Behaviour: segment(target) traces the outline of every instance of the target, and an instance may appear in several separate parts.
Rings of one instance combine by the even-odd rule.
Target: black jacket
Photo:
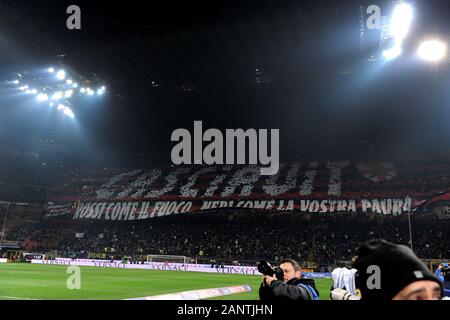
[[[314,290],[317,297],[319,296],[319,291],[316,289],[314,279],[298,279],[294,278],[285,283],[279,280],[272,281],[269,287],[262,284],[259,290],[260,301],[286,301],[309,300],[314,300],[314,294],[312,291]]]

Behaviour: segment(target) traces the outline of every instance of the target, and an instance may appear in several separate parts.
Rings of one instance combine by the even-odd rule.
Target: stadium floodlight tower
[[[95,92],[100,96],[104,95],[106,91],[106,87],[100,83],[100,79],[96,76],[89,79],[82,76],[70,68],[62,68],[48,67],[44,69],[40,69],[18,73],[16,75],[17,78],[12,81],[7,81],[7,84],[14,85],[22,92],[28,95],[34,95],[36,99],[41,105],[45,102],[49,107],[58,106],[57,110],[61,111],[67,117],[74,119],[75,115],[71,107],[73,100],[82,96],[94,96]],[[91,85],[101,85],[96,89],[91,89]],[[84,86],[79,90],[75,90],[80,85]]]

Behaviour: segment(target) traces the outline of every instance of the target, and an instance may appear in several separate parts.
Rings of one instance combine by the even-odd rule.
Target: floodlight
[[[66,75],[66,74],[64,70],[60,70],[59,72],[58,70],[57,77],[58,79],[63,80],[65,79]]]
[[[446,44],[438,40],[428,40],[421,43],[418,49],[418,54],[421,59],[428,61],[436,62],[444,58],[446,54],[447,48],[446,49]]]
[[[47,101],[48,99],[48,95],[44,93],[39,93],[36,97],[37,100],[40,101]]]
[[[62,98],[63,96],[62,92],[56,92],[52,95],[51,99],[54,100],[58,100]]]
[[[65,107],[64,111],[63,111],[65,115],[66,115],[73,119],[74,118],[74,114],[70,108],[66,107]]]
[[[70,98],[72,96],[73,92],[73,90],[67,90],[64,95],[65,98]]]

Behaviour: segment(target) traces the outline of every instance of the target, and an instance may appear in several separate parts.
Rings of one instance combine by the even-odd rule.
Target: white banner
[[[146,202],[105,202],[79,203],[79,204],[73,215],[73,219],[95,219],[120,221],[125,220],[138,220],[164,216],[202,211],[220,208],[253,209],[275,211],[292,211],[310,213],[363,212],[361,213],[373,212],[385,215],[392,215],[396,216],[410,211],[413,204],[411,198],[407,197],[403,199],[365,199],[357,200],[353,199],[299,200],[279,200],[207,201],[168,201]]]

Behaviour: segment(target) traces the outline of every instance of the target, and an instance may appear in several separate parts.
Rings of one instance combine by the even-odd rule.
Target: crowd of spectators
[[[448,159],[423,160],[408,161],[403,159],[393,162],[392,170],[384,168],[379,169],[380,181],[373,181],[363,175],[357,168],[359,162],[351,162],[342,169],[338,180],[339,186],[339,197],[350,199],[373,198],[400,198],[409,197],[422,200],[440,193],[450,191],[450,166]],[[143,185],[143,181],[138,182],[137,179],[145,173],[148,181],[153,174],[152,170],[156,168],[143,168],[136,170],[101,168],[94,169],[81,167],[67,168],[57,174],[58,178],[50,192],[49,197],[51,201],[70,201],[77,199],[92,201],[99,196],[99,192],[105,185],[109,185],[110,199],[129,200],[144,200],[145,192],[130,199],[125,199],[120,193],[131,187],[129,194],[133,194],[133,184]],[[326,199],[337,195],[333,193],[330,195],[330,170],[325,162],[319,162],[319,167],[312,169],[307,167],[307,163],[302,163],[301,168],[296,177],[296,185],[286,192],[286,196],[296,197],[306,178],[306,170],[316,170],[311,185],[310,194],[302,194],[302,198],[321,198]],[[179,197],[181,193],[181,187],[187,184],[192,174],[199,168],[191,167],[188,173],[178,175],[175,179],[175,185],[166,193],[161,197]],[[167,178],[177,168],[167,167],[158,167],[163,173],[159,175],[147,186],[149,190],[161,190],[168,182]],[[225,172],[216,172],[203,174],[196,180],[193,187],[200,190],[198,195],[203,195],[217,175]],[[272,198],[264,189],[267,177],[262,177],[253,185],[251,197]],[[226,178],[219,184],[214,196],[218,196],[226,188],[235,171],[226,174]],[[280,173],[280,182],[285,181],[291,164],[287,163]],[[372,174],[378,173],[375,168]],[[114,178],[121,174],[120,179]]]
[[[228,211],[173,216],[136,221],[85,221],[41,219],[37,222],[28,223],[18,226],[13,232],[14,240],[32,240],[39,244],[33,250],[44,252],[56,250],[63,256],[88,257],[90,253],[103,253],[120,257],[125,255],[134,257],[152,254],[177,255],[224,261],[238,261],[251,264],[261,259],[276,261],[285,258],[293,258],[303,262],[316,262],[321,269],[326,269],[341,265],[343,261],[350,261],[360,244],[369,239],[382,238],[392,242],[409,245],[409,230],[407,216],[389,217],[372,214],[344,214],[330,215],[318,214],[312,215],[296,213],[267,213],[247,211],[236,213]],[[447,235],[450,231],[450,220],[438,219],[431,215],[418,214],[412,218],[412,237],[414,250],[420,258],[450,258],[450,240]]]
[[[9,240],[20,240],[28,246],[28,250],[44,252],[57,249],[64,256],[87,256],[91,253],[113,254],[119,257],[125,255],[133,256],[152,254],[183,255],[193,257],[252,263],[260,259],[277,260],[288,258],[314,262],[323,268],[329,268],[350,260],[361,243],[372,238],[382,238],[395,243],[409,244],[410,236],[406,216],[391,217],[374,214],[322,214],[253,212],[248,210],[243,212],[226,211],[179,215],[136,221],[81,221],[47,218],[43,217],[18,224],[6,233]],[[450,166],[447,158],[409,161],[400,159],[395,160],[395,178],[375,182],[363,177],[353,164],[340,175],[341,198],[387,198],[407,196],[425,199],[438,193],[450,191]],[[13,171],[0,169],[0,200],[22,202],[45,203],[49,194],[78,198],[84,194],[95,196],[100,188],[114,176],[126,170],[118,168],[88,167],[80,166],[67,167],[61,166],[49,168],[42,167],[29,183],[15,181]],[[432,215],[414,215],[412,232],[413,248],[421,258],[450,258],[450,240],[447,236],[450,230],[450,220],[435,219]],[[330,172],[322,161],[315,177],[313,194],[301,197],[329,198],[327,194],[330,181]],[[141,172],[126,176],[112,188],[115,195],[134,182]],[[163,175],[153,182],[151,188],[162,188],[166,182]],[[172,191],[172,196],[179,196],[180,187],[187,182],[181,178]],[[263,180],[255,184],[253,191],[262,193]],[[209,179],[199,180],[196,186],[207,187]],[[296,184],[303,181],[301,176]],[[168,172],[175,168],[167,167]]]
[[[22,202],[71,201],[96,198],[100,189],[117,175],[126,172],[136,174],[124,175],[119,181],[115,181],[111,189],[113,193],[112,197],[118,197],[122,191],[134,183],[139,176],[145,173],[150,173],[151,169],[159,168],[163,173],[147,187],[154,189],[162,189],[167,183],[166,178],[175,168],[165,166],[140,167],[140,170],[117,167],[89,166],[78,164],[53,166],[43,165],[31,172],[31,168],[23,169],[0,166],[0,200]],[[435,159],[415,159],[395,158],[391,161],[394,165],[391,170],[380,168],[379,173],[381,177],[386,173],[392,175],[375,182],[363,176],[357,168],[359,163],[371,163],[364,160],[351,162],[341,170],[339,179],[340,197],[352,199],[369,198],[403,198],[407,196],[419,199],[423,199],[434,195],[440,192],[450,192],[450,171],[449,156]],[[319,161],[311,188],[311,194],[301,194],[305,198],[330,198],[330,171],[327,167],[327,161]],[[197,168],[191,168],[192,170],[184,175],[177,176],[177,181],[172,190],[165,195],[172,196],[180,196],[180,188],[186,184]],[[301,162],[301,167],[298,173],[296,186],[287,191],[298,196],[298,192],[305,180],[305,171],[312,170],[307,167],[308,162]],[[199,195],[203,193],[218,173],[202,174],[195,183],[194,188],[201,188]],[[272,197],[261,188],[266,182],[267,177],[260,179],[253,187],[251,196]],[[221,194],[233,174],[232,170],[218,187],[216,194]],[[286,167],[280,172],[280,182],[285,180],[290,163],[286,163]]]

